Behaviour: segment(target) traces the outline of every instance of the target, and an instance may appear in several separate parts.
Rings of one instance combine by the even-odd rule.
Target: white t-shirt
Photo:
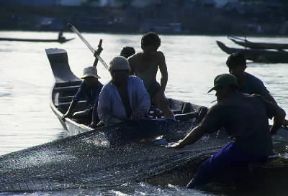
[[[105,125],[109,125],[120,122],[128,118],[121,98],[116,86],[110,81],[110,82],[105,85],[100,92],[98,106],[97,110],[98,114],[100,120],[104,122]],[[139,77],[135,76],[129,76],[128,81],[127,87],[130,106],[132,111],[132,113],[139,112],[143,114],[143,116],[149,111],[151,104],[150,97],[145,87],[143,81]]]

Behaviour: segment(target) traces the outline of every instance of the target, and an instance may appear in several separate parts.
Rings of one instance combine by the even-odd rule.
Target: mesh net
[[[109,146],[98,141],[101,141],[99,133],[93,131],[45,144],[9,154],[0,157],[0,192],[14,191],[43,191],[60,190],[70,188],[112,187],[121,185],[125,183],[143,181],[168,171],[174,170],[192,161],[204,156],[208,156],[214,152],[227,142],[227,139],[217,139],[213,136],[209,137],[205,137],[194,144],[179,150],[168,148],[154,144],[150,142],[142,143],[132,143],[121,146]],[[184,126],[178,127],[178,131],[184,133],[192,128],[190,124]]]

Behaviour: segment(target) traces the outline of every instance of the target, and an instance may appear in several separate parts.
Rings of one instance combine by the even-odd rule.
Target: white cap
[[[109,71],[121,70],[125,70],[129,71],[130,69],[129,63],[127,59],[125,57],[119,56],[117,56],[113,58],[110,63]]]
[[[94,67],[88,67],[84,68],[82,77],[80,78],[85,79],[87,77],[94,77],[100,79],[100,78],[97,74],[97,69]]]

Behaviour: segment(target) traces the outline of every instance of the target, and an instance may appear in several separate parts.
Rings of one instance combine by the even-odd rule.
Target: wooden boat
[[[288,52],[282,51],[276,51],[260,49],[248,49],[232,48],[228,47],[223,43],[219,41],[216,41],[217,44],[221,50],[228,54],[230,54],[238,52],[242,52],[244,53],[247,60],[250,60],[255,62],[266,63],[288,63]]]
[[[28,42],[54,42],[65,43],[74,39],[75,38],[71,38],[65,39],[67,38],[59,39],[30,39],[26,38],[28,39],[22,38],[6,38],[2,37],[2,39],[0,36],[0,41],[13,41]]]
[[[77,91],[81,83],[80,79],[72,73],[68,63],[68,57],[66,51],[62,49],[46,49],[46,51],[54,76],[56,82],[52,91],[52,100],[51,107],[53,112],[55,113],[63,127],[70,133],[68,134],[74,135],[85,132],[93,130],[94,129],[84,124],[77,123],[74,119],[65,118],[65,122],[62,118],[63,114],[65,113],[68,108],[73,97]],[[173,99],[169,99],[169,105],[176,115],[177,119],[185,124],[189,121],[193,122],[198,116],[198,110],[202,107],[190,103],[177,100]],[[165,120],[158,116],[157,119],[152,117],[154,111],[151,111],[149,116],[152,118],[150,120],[146,120],[144,124],[150,123],[151,126],[157,126],[157,124],[166,124]],[[77,106],[79,110],[85,108],[85,101],[83,100],[78,103],[79,106]],[[130,125],[135,123],[129,122]]]
[[[229,39],[235,43],[244,47],[245,47],[253,49],[268,49],[283,50],[288,49],[288,44],[278,43],[259,42],[252,42],[248,40],[244,39],[236,38],[232,37],[228,37]]]

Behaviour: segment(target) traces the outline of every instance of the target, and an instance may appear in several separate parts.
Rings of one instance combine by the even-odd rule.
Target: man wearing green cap
[[[275,133],[282,124],[285,117],[285,112],[280,107],[265,100],[261,96],[244,94],[239,92],[236,77],[230,74],[220,74],[214,80],[214,87],[208,91],[216,90],[217,103],[210,108],[207,114],[197,127],[196,127],[183,139],[169,146],[171,147],[178,148],[184,147],[186,145],[194,143],[206,133],[211,133],[225,127],[226,132],[234,139],[202,164],[195,176],[186,187],[190,188],[198,188],[220,177],[229,175],[230,178],[235,179],[239,176],[239,172],[235,171],[235,166],[242,166],[247,167],[249,163],[262,161],[266,160],[268,156],[272,154],[273,147],[272,144],[271,134]],[[269,129],[268,118],[274,118],[274,122],[271,128]]]

